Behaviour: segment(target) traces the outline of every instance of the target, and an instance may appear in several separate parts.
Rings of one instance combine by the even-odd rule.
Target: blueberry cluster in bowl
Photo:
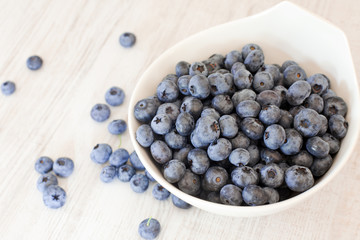
[[[167,74],[159,84],[155,95],[147,97],[137,102],[134,107],[134,116],[141,124],[136,131],[136,140],[142,147],[147,148],[154,161],[162,171],[164,178],[185,193],[213,202],[231,205],[243,205],[256,206],[281,201],[312,188],[317,179],[324,175],[331,167],[335,155],[340,149],[341,139],[345,137],[348,127],[346,119],[347,107],[345,101],[330,89],[330,80],[326,75],[319,73],[309,76],[301,66],[292,60],[285,61],[281,66],[277,64],[265,64],[264,52],[258,44],[249,43],[240,50],[233,50],[225,55],[215,54],[203,61],[189,63],[182,60],[175,65],[175,74]]]

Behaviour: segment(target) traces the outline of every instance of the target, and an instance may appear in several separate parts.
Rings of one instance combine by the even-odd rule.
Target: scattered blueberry
[[[154,185],[152,192],[153,197],[158,200],[165,200],[170,196],[170,192],[163,187],[159,184],[155,184],[157,185]]]
[[[55,209],[62,207],[65,204],[66,200],[66,192],[60,186],[54,185],[50,185],[44,190],[43,195],[43,201],[46,206],[50,208]]]
[[[74,169],[74,161],[69,158],[65,157],[61,157],[56,160],[53,165],[53,170],[56,175],[62,177],[67,177],[71,175]]]
[[[98,122],[103,122],[107,120],[110,116],[110,108],[105,104],[95,104],[91,110],[90,114],[93,120],[97,121]]]
[[[120,166],[118,170],[118,177],[120,181],[125,182],[129,182],[132,177],[133,176],[134,176],[136,172],[134,167],[130,165],[126,164],[121,166]]]
[[[109,166],[105,166],[102,170],[100,176],[101,181],[105,182],[103,183],[108,183],[112,181],[116,177],[117,173],[117,171],[116,167],[112,165],[107,165]]]
[[[16,89],[15,83],[11,81],[6,81],[1,84],[1,90],[4,95],[10,95],[14,93]]]
[[[139,224],[138,231],[141,237],[148,240],[153,239],[154,239],[159,235],[160,231],[160,225],[159,221],[153,218],[149,218],[144,220]]]
[[[124,100],[125,96],[125,94],[123,90],[118,87],[116,87],[114,86],[107,90],[105,94],[105,99],[108,104],[112,106],[118,106],[122,104]]]
[[[45,156],[41,156],[43,157],[38,158],[36,162],[35,163],[35,170],[41,174],[43,174],[47,173],[51,171],[53,167],[53,160],[50,158]]]
[[[173,205],[179,208],[184,209],[188,209],[192,206],[186,202],[182,200],[176,196],[172,194],[171,193],[171,197]]]
[[[119,38],[119,41],[121,45],[122,46],[126,48],[130,48],[131,47],[135,44],[136,40],[136,36],[133,33],[127,32],[123,33],[122,33]]]
[[[44,192],[45,189],[51,185],[57,185],[58,183],[57,177],[54,174],[50,173],[46,173],[44,174],[38,178],[37,185],[37,187],[40,192]]]
[[[101,164],[105,163],[109,160],[110,156],[112,153],[112,148],[107,144],[97,144],[93,149],[91,152],[90,156],[91,160],[95,162],[96,163]]]
[[[27,67],[31,70],[36,70],[40,69],[43,63],[43,60],[38,56],[32,56],[28,58],[26,62]]]
[[[133,175],[130,180],[130,186],[133,191],[137,193],[142,193],[146,191],[149,185],[149,181],[147,177],[143,174],[138,173],[138,174]]]
[[[124,133],[126,131],[127,125],[125,121],[120,119],[116,120],[111,121],[108,126],[108,130],[111,134],[115,135],[118,135]]]
[[[134,150],[130,155],[130,162],[135,169],[139,171],[141,171],[145,170],[145,168],[139,158],[136,152]]]
[[[125,164],[127,164],[126,163],[130,157],[130,156],[127,150],[123,148],[120,148],[116,150],[110,155],[109,160],[110,165],[114,166],[115,167],[119,167]]]

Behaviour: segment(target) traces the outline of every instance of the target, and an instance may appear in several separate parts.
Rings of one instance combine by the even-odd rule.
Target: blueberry
[[[58,183],[57,177],[54,174],[50,173],[46,173],[44,174],[38,178],[37,183],[37,187],[40,192],[44,192],[46,188],[50,186],[51,185],[57,185]]]
[[[243,60],[241,52],[237,51],[238,50],[233,50],[226,55],[224,63],[226,68],[230,71],[234,63],[239,62],[243,62]]]
[[[171,131],[165,135],[164,139],[166,143],[170,148],[175,149],[180,149],[184,147],[187,143],[187,138],[181,135],[176,131],[178,130],[173,130]]]
[[[182,162],[186,165],[188,165],[187,162],[188,162],[187,158],[189,153],[192,149],[194,149],[192,145],[191,144],[187,144],[186,146],[181,149],[174,151],[173,158],[178,160]]]
[[[189,75],[193,76],[196,75],[202,75],[206,77],[208,74],[208,70],[205,64],[201,62],[196,62],[192,63],[189,69]]]
[[[247,117],[249,118],[244,118],[241,123],[241,129],[246,136],[253,140],[257,140],[262,138],[263,136],[264,131],[264,127],[262,123],[259,120],[255,118]]]
[[[239,131],[235,137],[231,139],[230,140],[233,149],[240,148],[248,148],[250,145],[250,140],[243,132]]]
[[[237,135],[238,131],[238,126],[235,119],[232,116],[228,115],[223,115],[219,120],[220,129],[221,133],[222,136],[228,138],[233,138]]]
[[[117,167],[121,166],[125,164],[127,164],[126,163],[130,157],[130,156],[127,150],[122,148],[119,148],[112,153],[109,158],[109,162],[112,166]]]
[[[220,134],[220,127],[218,121],[216,121],[213,117],[209,116],[205,116],[198,119],[195,129],[192,134],[196,135],[197,133],[197,136],[202,144],[203,145],[207,146],[208,145],[215,140],[219,138]]]
[[[144,220],[139,224],[138,231],[141,237],[145,239],[154,239],[159,235],[160,231],[160,224],[157,219],[151,218],[150,219],[146,219]]]
[[[180,109],[176,104],[172,103],[164,103],[159,106],[156,114],[164,114],[168,115],[168,116],[172,121],[176,121],[177,118],[180,113]]]
[[[125,95],[124,91],[118,87],[116,87],[114,86],[107,90],[105,94],[105,99],[108,104],[112,106],[117,106],[121,105],[124,101]]]
[[[203,108],[203,104],[200,99],[198,99],[194,97],[185,97],[183,101],[180,108],[180,112],[187,112],[191,114],[194,118],[195,119],[199,118],[201,114]]]
[[[242,190],[238,187],[232,184],[228,184],[224,186],[223,186],[220,191],[220,200],[223,204],[227,205],[240,206],[242,202]]]
[[[329,129],[331,134],[335,137],[339,139],[341,139],[345,137],[347,133],[348,125],[348,123],[342,115],[336,114],[334,115],[332,115],[329,120]]]
[[[137,151],[133,151],[130,155],[130,159],[129,159],[131,164],[137,171],[141,171],[145,170],[145,168],[139,158],[136,152]]]
[[[289,65],[284,71],[284,85],[285,87],[289,87],[295,82],[301,80],[306,80],[307,76],[305,72],[300,66],[296,65]]]
[[[179,134],[182,136],[189,136],[193,130],[195,126],[195,122],[193,117],[190,113],[186,112],[183,112],[179,114],[176,120],[175,126],[178,133]]]
[[[101,181],[105,183],[108,183],[114,180],[114,179],[117,175],[117,169],[116,167],[112,165],[107,165],[109,166],[105,166],[102,170],[100,176]]]
[[[301,80],[294,82],[288,89],[286,96],[286,99],[289,104],[294,106],[297,105],[301,105],[304,101],[307,97],[308,98],[311,92],[311,87],[309,83],[305,81]]]
[[[336,97],[330,97],[325,100],[324,105],[323,114],[327,117],[329,118],[330,117],[333,115],[338,114],[344,117],[345,117],[346,114],[348,110],[347,105],[344,100],[340,97]]]
[[[260,71],[267,72],[271,75],[274,82],[275,87],[276,86],[280,85],[282,78],[279,68],[273,65],[269,64],[265,64],[258,70]]]
[[[251,206],[257,206],[266,204],[269,201],[268,196],[264,189],[259,186],[255,185],[248,185],[243,189],[242,194],[243,201],[247,204]]]
[[[301,110],[306,109],[303,105],[300,105],[296,106],[290,107],[290,109],[288,110],[291,115],[295,117]]]
[[[315,74],[307,78],[306,81],[311,85],[311,89],[313,93],[318,94],[320,95],[324,93],[328,90],[330,81],[329,80],[324,74],[318,74],[320,73],[316,74]]]
[[[258,175],[258,179],[260,177],[260,173],[261,169],[266,165],[260,162],[256,164],[252,167]]]
[[[192,76],[188,75],[184,75],[178,78],[177,85],[181,94],[186,95],[190,95],[189,88],[188,89],[189,82]]]
[[[321,121],[321,127],[318,133],[319,137],[320,136],[324,135],[327,131],[328,129],[328,121],[327,119],[324,115],[320,114],[319,113],[319,117]]]
[[[190,63],[189,63],[185,61],[181,61],[176,64],[175,69],[176,74],[179,78],[184,75],[188,75],[189,73]]]
[[[327,157],[321,158],[315,158],[312,165],[311,165],[310,169],[314,177],[319,177],[323,175],[329,170],[332,165],[333,161],[332,157],[329,155],[325,156]]]
[[[264,55],[262,51],[260,50],[253,50],[247,55],[244,61],[244,63],[247,69],[248,70],[252,73],[253,73],[257,72],[264,63]]]
[[[284,143],[286,138],[286,134],[284,128],[281,126],[277,124],[272,124],[266,128],[264,133],[263,140],[266,146],[271,149],[274,150],[275,150],[281,147]]]
[[[186,169],[185,173],[178,183],[177,183],[180,190],[190,195],[197,195],[201,189],[201,185],[200,178],[199,176],[193,173],[188,169]]]
[[[133,175],[135,175],[136,172],[134,167],[130,166],[132,165],[125,164],[125,165],[120,166],[118,170],[118,177],[120,181],[125,182],[129,182]]]
[[[53,160],[50,158],[45,156],[41,156],[43,157],[38,158],[35,163],[35,170],[41,174],[43,174],[47,173],[51,171],[53,167]]]
[[[290,161],[289,161],[291,165],[296,165],[303,166],[308,168],[312,165],[313,161],[313,159],[312,155],[305,150],[301,150],[299,153],[290,157]]]
[[[229,157],[229,161],[234,165],[237,166],[241,166],[246,165],[249,163],[250,159],[250,154],[246,149],[242,148],[235,148],[231,153]]]
[[[237,186],[241,188],[243,188],[248,185],[253,184],[258,184],[259,180],[259,177],[257,172],[252,168],[248,166],[243,166],[239,167],[236,167],[231,173],[231,178],[233,183]]]
[[[150,125],[154,133],[161,135],[165,135],[165,134],[169,133],[173,126],[173,123],[170,117],[166,114],[159,114],[155,115]]]
[[[286,155],[293,155],[299,153],[303,145],[303,139],[300,133],[294,129],[292,128],[287,128],[289,129],[285,129],[286,136],[285,143],[281,146],[280,147],[281,152],[285,154]]]
[[[251,167],[255,166],[259,161],[260,159],[260,152],[258,147],[256,146],[258,145],[249,145],[251,146],[247,147],[247,151],[248,151],[250,155],[250,159],[247,165]]]
[[[249,89],[243,89],[243,90],[236,92],[233,94],[232,99],[233,105],[236,106],[241,102],[245,100],[255,100],[257,95],[256,94],[253,90]]]
[[[240,126],[242,120],[241,119],[237,114],[238,113],[234,112],[229,115],[234,118],[237,125],[238,126]]]
[[[127,125],[125,121],[120,119],[116,119],[118,120],[113,120],[113,121],[109,123],[108,127],[108,131],[112,134],[114,135],[118,135],[124,133],[126,131]]]
[[[149,185],[149,181],[147,177],[143,174],[138,174],[140,173],[133,175],[130,180],[130,186],[133,191],[137,193],[142,193],[146,191]]]
[[[122,33],[119,38],[120,45],[125,48],[129,48],[133,46],[134,45],[136,41],[136,37],[133,33],[127,32],[123,33]]]
[[[182,200],[176,196],[172,194],[171,193],[171,197],[173,205],[179,208],[184,209],[188,209],[192,206],[186,202]]]
[[[148,124],[141,124],[137,129],[135,133],[135,137],[137,141],[141,146],[146,147],[150,147],[154,140],[154,134],[151,128]]]
[[[90,114],[92,118],[92,119],[98,122],[103,122],[107,120],[110,116],[110,108],[105,104],[95,104],[92,108]]]
[[[185,173],[186,167],[184,163],[176,159],[173,159],[164,164],[163,167],[164,171],[163,172],[164,178],[170,183],[175,183],[179,181],[184,175]]]
[[[213,141],[208,147],[207,151],[209,158],[213,161],[220,161],[225,159],[230,155],[232,148],[231,142],[228,139],[224,138],[220,138],[218,139]]]
[[[210,165],[210,161],[206,151],[202,149],[196,148],[191,150],[190,150],[187,156],[187,159],[189,167],[193,173],[198,174],[200,175],[205,173],[209,167]]]
[[[321,113],[323,111],[324,105],[324,101],[322,97],[320,95],[316,94],[312,94],[304,101],[304,105],[306,108],[310,108],[313,109],[319,113]]]
[[[236,111],[238,115],[242,118],[253,117],[257,117],[261,109],[261,107],[259,103],[253,100],[245,100],[241,102],[236,106]]]
[[[32,56],[28,58],[26,62],[27,67],[31,70],[36,70],[40,69],[43,63],[43,60],[38,56]]]
[[[148,181],[155,182],[157,181],[151,176],[149,172],[145,169],[144,174],[145,172],[145,176],[150,180]]]
[[[280,72],[283,73],[287,67],[291,66],[292,65],[298,65],[295,61],[289,60],[285,60],[287,61],[283,62],[282,66],[280,68]]]
[[[214,73],[208,76],[208,80],[210,85],[210,92],[212,95],[227,94],[228,94],[230,90],[233,86],[233,79],[231,74],[226,74]]]
[[[167,102],[175,102],[179,95],[179,89],[177,85],[177,84],[172,81],[168,80],[164,80],[159,83],[157,87],[157,96],[160,101]]]
[[[234,106],[230,96],[228,95],[216,95],[212,100],[212,107],[221,114],[230,114],[233,110]]]
[[[274,91],[279,95],[280,99],[280,105],[278,106],[283,106],[287,103],[286,98],[287,93],[288,89],[281,85],[280,85],[273,87],[273,91]]]
[[[66,200],[66,192],[60,186],[56,185],[50,185],[44,190],[43,195],[43,201],[46,206],[50,208],[55,209],[62,207],[65,204]]]
[[[281,116],[281,113],[280,108],[275,105],[269,105],[263,107],[259,114],[259,120],[264,123],[264,124],[269,125],[276,123],[280,120]]]
[[[244,69],[240,69],[234,73],[234,83],[239,90],[246,89],[248,89],[252,87],[254,77],[253,76],[248,70]]]
[[[251,51],[257,50],[262,51],[261,47],[258,45],[253,43],[249,43],[244,46],[243,47],[241,52],[243,59],[247,59],[246,58]]]
[[[242,69],[246,70],[246,69],[245,65],[241,62],[235,62],[231,68],[231,74],[235,75],[236,72]]]
[[[268,187],[264,187],[263,189],[267,195],[268,197],[268,203],[271,204],[278,202],[279,202],[280,198],[279,192],[276,189]]]
[[[209,59],[211,59],[215,61],[219,66],[219,67],[223,69],[224,65],[225,57],[223,55],[219,54],[214,54],[210,56]]]
[[[90,157],[95,163],[102,164],[108,161],[110,156],[112,153],[112,148],[107,144],[97,144],[93,149],[91,152]]]
[[[216,71],[220,69],[220,66],[217,60],[213,58],[208,58],[210,59],[207,59],[201,62],[205,64],[206,68],[208,71],[208,75],[209,75],[216,72]]]
[[[314,184],[314,179],[312,174],[309,168],[302,166],[294,165],[287,169],[285,173],[285,181],[289,189],[296,192],[302,192],[307,190],[313,186]]]
[[[220,199],[220,192],[216,192],[212,191],[213,192],[204,191],[202,192],[207,193],[205,198],[204,199],[211,202],[216,203],[220,203],[218,204],[222,203]]]
[[[278,165],[274,163],[272,163],[265,165],[260,171],[260,177],[261,181],[265,186],[275,188],[280,187],[284,181],[284,172]]]
[[[302,136],[307,137],[311,137],[317,135],[321,128],[322,123],[321,119],[316,111],[312,109],[301,109],[298,114],[295,115],[294,120],[294,127]]]
[[[267,72],[257,72],[254,76],[253,84],[252,85],[254,90],[259,93],[266,90],[271,90],[274,86],[274,81],[272,78],[271,74]]]
[[[293,119],[294,119],[292,114],[288,111],[281,109],[280,110],[281,114],[281,118],[279,119],[278,124],[280,124],[284,129],[289,128],[291,128],[293,125]]]
[[[163,81],[165,80],[169,80],[175,83],[176,84],[177,84],[178,78],[176,74],[167,74],[162,80]]]
[[[160,140],[156,140],[151,144],[150,149],[151,154],[155,161],[161,164],[163,164],[171,160],[172,156],[172,151],[165,142]]]
[[[336,97],[337,95],[333,90],[329,89],[327,91],[322,94],[321,95],[322,99],[323,97],[324,103],[328,98],[332,97]]]
[[[281,103],[282,100],[280,96],[276,91],[272,90],[264,90],[257,95],[256,100],[261,106],[274,105],[278,107],[280,107]]]
[[[214,109],[215,108],[208,107],[206,109],[205,107],[201,113],[201,117],[210,116],[211,116],[216,120],[218,121],[220,117],[220,116],[219,112]]]
[[[340,141],[332,135],[328,133],[325,133],[321,138],[328,143],[330,148],[329,152],[330,154],[334,154],[338,152],[340,148]]]
[[[327,156],[329,154],[330,148],[329,144],[321,138],[317,136],[316,136],[308,139],[306,143],[306,148],[308,152],[312,155],[317,158],[323,158]]]
[[[278,151],[269,149],[267,148],[265,148],[260,151],[260,156],[261,160],[265,162],[266,164],[275,163],[280,163],[283,159],[283,157]]]
[[[157,185],[154,185],[152,192],[153,197],[158,200],[165,200],[170,196],[170,192],[163,187],[159,184],[155,184]]]
[[[149,99],[143,99],[137,102],[134,108],[134,115],[136,119],[142,123],[147,123],[151,121],[152,119],[156,114],[158,106],[156,101],[153,99],[147,98]]]
[[[16,89],[15,83],[11,81],[6,81],[1,84],[1,90],[4,95],[10,95],[14,93]]]
[[[67,177],[71,175],[74,169],[74,161],[69,158],[65,157],[61,157],[56,160],[53,165],[53,170],[56,175],[60,177]]]
[[[203,189],[207,190],[208,191],[219,191],[227,182],[229,177],[227,172],[224,168],[217,166],[212,166],[214,167],[210,167],[206,172],[203,179]]]

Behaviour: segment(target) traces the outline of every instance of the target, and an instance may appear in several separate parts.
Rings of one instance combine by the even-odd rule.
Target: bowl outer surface
[[[330,23],[289,2],[283,2],[259,14],[217,26],[194,35],[180,42],[165,52],[157,59],[151,65],[143,74],[133,92],[129,107],[129,129],[131,140],[138,155],[144,165],[149,172],[158,182],[175,195],[187,202],[199,208],[216,214],[239,217],[251,217],[267,215],[279,212],[289,208],[307,199],[329,182],[341,169],[345,164],[355,146],[359,130],[360,111],[355,107],[359,102],[359,91],[349,46],[345,34]],[[270,64],[276,63],[281,65],[285,60],[294,60],[305,70],[308,76],[317,73],[323,73],[328,76],[331,82],[331,88],[347,102],[349,110],[346,117],[349,124],[347,136],[343,139],[341,148],[337,155],[331,168],[311,189],[288,200],[274,204],[255,207],[236,207],[213,203],[185,194],[163,178],[161,172],[151,160],[151,155],[148,150],[143,148],[136,142],[135,131],[140,124],[133,115],[133,108],[137,101],[155,94],[157,85],[166,74],[175,73],[175,64],[182,60],[189,62],[201,61],[216,53],[225,55],[232,50],[240,50],[246,43],[256,43],[263,49],[265,57],[265,63]]]

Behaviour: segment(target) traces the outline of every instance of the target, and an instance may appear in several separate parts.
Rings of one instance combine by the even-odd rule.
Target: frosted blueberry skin
[[[286,62],[285,60],[280,68],[280,72],[283,73],[287,67],[291,66],[292,65],[298,65],[295,61],[291,60],[286,60]]]
[[[293,127],[293,116],[289,111],[283,110],[281,108],[280,113],[281,111],[281,117],[278,122],[278,124],[279,124],[284,127],[284,129]]]
[[[211,104],[211,106],[218,112],[222,115],[232,113],[234,106],[230,96],[228,95],[217,95],[212,99]]]
[[[193,76],[198,75],[208,76],[209,73],[207,68],[205,64],[201,62],[195,62],[191,64],[189,70],[189,75]]]
[[[282,162],[283,158],[283,156],[279,151],[266,148],[263,148],[260,152],[260,156],[261,160],[265,162],[266,164],[273,163],[278,163]]]
[[[329,154],[330,148],[329,144],[321,138],[317,136],[307,139],[306,144],[306,148],[308,152],[312,155],[317,158],[323,158],[327,156]]]
[[[322,125],[322,121],[318,114],[315,110],[311,109],[305,109],[307,108],[300,110],[300,112],[294,116],[294,127],[302,136],[307,137],[312,137],[316,135],[317,135],[320,130]]]
[[[177,118],[180,113],[180,107],[178,106],[174,103],[163,103],[158,107],[156,115],[157,114],[164,114],[168,115],[173,122],[176,121]]]
[[[285,173],[285,180],[286,184],[290,190],[297,192],[303,192],[307,190],[313,186],[314,184],[314,180],[313,175],[310,170],[309,168],[302,166],[295,165],[288,168]]]
[[[258,45],[254,43],[249,43],[245,45],[244,45],[241,51],[242,57],[245,60],[247,56],[248,56],[251,51],[257,50],[262,51],[261,47]]]
[[[195,121],[193,117],[190,113],[186,112],[183,112],[179,114],[176,120],[175,125],[177,132],[182,136],[189,136],[195,127]]]
[[[212,96],[223,94],[228,94],[233,86],[233,80],[231,76],[231,74],[223,74],[217,73],[213,73],[208,76],[208,80],[210,85],[210,92]]]
[[[176,83],[170,80],[163,80],[158,84],[156,92],[157,94],[158,99],[163,102],[172,102],[176,101],[179,95],[179,89]]]
[[[247,55],[244,61],[244,63],[247,69],[252,73],[253,73],[257,72],[264,63],[264,55],[262,51],[260,50],[253,50]]]
[[[260,121],[267,125],[275,124],[276,123],[280,120],[281,116],[281,112],[280,108],[275,105],[267,105],[269,106],[264,106],[259,113],[259,115],[258,117]]]
[[[296,65],[289,65],[284,71],[284,86],[288,88],[289,87],[294,83],[297,81],[302,80],[306,80],[307,76],[305,72],[300,66]]]
[[[277,86],[282,82],[280,82],[282,78],[279,68],[271,64],[264,64],[259,70],[259,71],[264,72],[269,72],[272,77],[275,86]]]
[[[235,137],[231,139],[230,140],[233,149],[240,148],[245,148],[245,149],[249,147],[251,143],[250,139],[242,132],[240,130]]]
[[[135,133],[135,137],[137,141],[140,145],[144,147],[148,147],[153,143],[154,139],[154,134],[151,128],[148,124],[141,124],[137,129]]]
[[[198,195],[201,190],[201,181],[199,176],[191,172],[191,170],[187,169],[186,169],[185,173],[178,183],[177,184],[179,189],[184,192],[188,194],[193,196]]]
[[[271,90],[274,86],[274,81],[272,78],[271,74],[267,72],[257,72],[254,76],[252,86],[255,92],[259,93],[266,90]]]
[[[240,206],[242,202],[242,190],[238,187],[232,184],[228,184],[224,186],[223,186],[220,191],[220,200],[223,204],[227,205]]]
[[[254,185],[248,185],[243,189],[242,194],[243,201],[247,204],[251,206],[258,206],[266,204],[268,201],[268,196],[266,192],[260,186]]]
[[[105,99],[108,104],[112,106],[117,106],[121,105],[124,101],[125,97],[125,93],[124,92],[121,88],[117,87],[114,86],[107,90],[105,94]]]
[[[245,100],[255,100],[257,95],[256,94],[253,90],[249,89],[243,89],[243,90],[235,92],[232,97],[231,99],[235,107],[241,102]]]
[[[110,156],[112,153],[112,149],[110,145],[106,144],[96,144],[90,154],[90,159],[96,163],[101,164],[105,163],[109,160]]]
[[[281,169],[278,165],[274,163],[270,163],[262,167],[260,171],[260,177],[261,181],[265,186],[275,188],[279,187],[283,184],[285,175],[283,169]]]
[[[133,175],[135,175],[136,172],[134,167],[130,165],[126,164],[121,166],[120,166],[118,170],[118,179],[123,182],[129,182]]]
[[[233,75],[235,75],[236,72],[242,69],[246,70],[246,69],[245,65],[241,62],[235,62],[231,68],[230,73]]]
[[[246,136],[253,140],[258,140],[262,138],[263,136],[264,131],[264,127],[263,125],[258,119],[249,117],[248,118],[244,118],[241,123],[241,129]]]
[[[238,167],[241,166],[246,165],[249,163],[250,159],[250,154],[247,149],[241,148],[237,148],[233,150],[230,155],[229,158],[230,163]]]
[[[333,115],[337,114],[343,116],[344,118],[348,110],[347,105],[344,100],[340,97],[336,97],[338,96],[334,97],[330,97],[325,100],[324,105],[323,113],[326,117],[330,118]]]
[[[279,202],[280,198],[279,192],[276,189],[268,187],[264,187],[263,189],[267,195],[268,197],[268,203],[270,204],[274,203]]]
[[[40,69],[43,63],[43,60],[38,56],[32,56],[27,59],[26,64],[29,69],[34,71]]]
[[[175,149],[180,149],[186,146],[187,142],[187,138],[186,137],[179,134],[176,129],[174,129],[165,135],[164,139],[166,143],[170,148]]]
[[[173,155],[173,159],[176,159],[182,162],[188,167],[188,160],[187,158],[190,151],[195,148],[190,144],[187,144],[184,148],[177,150],[174,151]]]
[[[124,48],[128,48],[132,47],[135,43],[136,41],[136,37],[133,33],[127,32],[120,34],[119,41],[120,45],[124,47]]]
[[[149,99],[143,99],[137,102],[134,107],[134,115],[137,120],[142,123],[149,123],[156,114],[158,106],[157,102],[153,99],[147,98]]]
[[[201,113],[201,117],[210,116],[211,116],[216,120],[218,121],[220,117],[220,115],[214,108],[208,107],[204,107],[203,111]]]
[[[149,185],[149,181],[147,177],[143,174],[138,173],[138,174],[133,175],[130,180],[130,186],[133,191],[137,193],[142,193],[146,191]]]
[[[206,172],[203,178],[203,181],[202,186],[204,190],[211,191],[219,191],[227,182],[229,177],[227,172],[224,168],[217,166],[212,166],[214,167],[210,167]]]
[[[239,167],[236,167],[231,173],[231,179],[233,183],[237,186],[241,188],[243,188],[248,185],[253,184],[255,185],[259,183],[259,176],[257,172],[252,168],[248,166],[243,166]]]
[[[333,163],[333,160],[331,156],[329,155],[325,156],[327,157],[321,158],[315,158],[312,165],[311,165],[310,169],[314,177],[320,177],[322,176],[329,170]]]
[[[220,70],[220,66],[217,60],[212,58],[208,58],[210,59],[207,59],[201,62],[204,63],[208,71],[208,75],[209,75],[216,72],[216,71]]]
[[[293,106],[300,105],[305,101],[305,99],[309,97],[311,92],[311,87],[309,83],[305,81],[301,80],[294,82],[288,89],[286,96],[286,99],[289,104]]]
[[[38,173],[43,174],[47,173],[51,171],[53,166],[53,160],[50,158],[46,156],[41,156],[43,157],[38,158],[35,163],[35,169]]]
[[[294,129],[292,128],[287,128],[289,129],[285,129],[286,136],[286,140],[284,144],[281,146],[280,147],[281,152],[285,154],[286,155],[293,155],[299,153],[303,145],[303,139],[300,133]]]
[[[56,175],[60,177],[67,177],[71,175],[74,170],[74,161],[69,158],[65,157],[61,157],[56,160],[53,165],[53,170]]]
[[[54,174],[50,173],[46,173],[44,174],[38,178],[37,183],[37,187],[40,192],[44,192],[46,188],[50,186],[51,185],[58,185],[58,180],[56,176]]]
[[[169,161],[163,166],[164,171],[163,172],[164,178],[170,183],[175,183],[177,182],[184,176],[186,168],[185,164],[178,160],[174,159]]]
[[[226,54],[226,55],[224,63],[226,68],[226,69],[231,70],[232,66],[237,62],[243,62],[242,54],[238,50],[234,50]]]
[[[321,113],[323,111],[324,107],[324,101],[322,97],[320,95],[316,94],[312,94],[304,101],[304,105],[306,108],[310,108],[313,109],[319,113]]]
[[[335,137],[339,139],[341,139],[345,137],[347,133],[348,127],[348,123],[342,115],[336,114],[334,115],[332,115],[329,120],[329,129],[331,134]]]
[[[130,157],[130,156],[127,150],[123,148],[119,148],[112,153],[109,158],[109,162],[112,166],[119,167],[127,163],[127,162]]]
[[[149,218],[144,220],[139,224],[138,231],[139,235],[144,239],[154,239],[159,235],[161,227],[159,221],[153,218],[150,219],[149,221]]]
[[[105,183],[107,183],[112,182],[117,175],[117,168],[115,166],[109,165],[103,168],[100,174],[100,180]]]
[[[247,147],[247,151],[248,151],[250,155],[250,159],[247,165],[251,167],[255,166],[260,160],[260,153],[259,149],[257,145],[251,145]]]
[[[116,135],[117,135],[121,134],[125,132],[127,128],[127,125],[125,121],[121,119],[116,119],[118,120],[114,120],[108,124],[108,130],[111,134]]]
[[[164,135],[170,132],[173,126],[173,123],[170,117],[166,114],[156,114],[152,120],[150,125],[153,132],[159,135]]]
[[[177,63],[175,67],[175,71],[177,76],[178,77],[180,78],[181,76],[188,75],[189,73],[189,69],[191,64],[185,61],[181,61]]]
[[[165,142],[160,140],[157,140],[153,142],[150,147],[150,151],[152,156],[155,161],[161,164],[163,164],[171,160],[172,158],[172,151]]]
[[[220,138],[215,140],[208,146],[207,151],[207,153],[209,157],[212,161],[220,161],[224,160],[230,155],[232,148],[231,142],[228,139],[224,138]]]
[[[280,105],[278,105],[278,107],[283,106],[285,105],[287,101],[286,100],[287,88],[286,88],[282,85],[278,85],[273,88],[273,92],[274,91],[279,95],[280,99]]]
[[[277,124],[272,124],[266,128],[264,133],[263,140],[266,146],[270,149],[275,150],[281,147],[284,143],[286,138],[286,134],[284,128],[281,126]]]
[[[180,112],[187,112],[191,114],[195,120],[199,118],[203,109],[203,104],[201,100],[191,96],[192,97],[185,97],[182,103],[180,108]]]
[[[66,193],[64,190],[64,189],[57,185],[51,185],[44,190],[43,195],[43,201],[46,206],[50,208],[55,209],[62,207],[65,204],[66,200]]]
[[[220,129],[221,133],[222,136],[228,138],[233,138],[237,135],[238,131],[238,126],[236,122],[235,118],[229,115],[223,115],[219,120]]]
[[[311,85],[311,87],[312,93],[322,95],[320,94],[326,93],[330,86],[330,80],[323,74],[318,73],[313,75],[312,75],[305,80]]]
[[[152,191],[152,194],[155,199],[160,200],[160,201],[165,200],[170,196],[170,192],[163,187],[159,184],[155,184]]]
[[[282,100],[280,96],[276,91],[272,90],[265,90],[261,92],[256,96],[256,101],[262,106],[274,105],[278,107],[280,107]]]
[[[189,89],[188,88],[189,82],[192,76],[188,75],[184,75],[178,78],[177,85],[181,94],[186,96],[190,95]]]
[[[237,89],[241,90],[244,89],[250,89],[253,83],[253,76],[248,70],[244,69],[240,69],[235,72],[234,73],[234,83],[237,88]]]
[[[289,164],[292,165],[296,165],[303,166],[309,168],[310,168],[313,162],[313,158],[312,155],[305,150],[301,150],[300,152],[294,155],[289,158]]]
[[[325,133],[321,138],[328,143],[330,148],[329,152],[330,154],[334,154],[338,152],[340,148],[340,144],[341,144],[339,140],[335,137],[329,133]]]
[[[3,94],[7,96],[13,94],[15,92],[16,88],[15,83],[11,81],[6,81],[1,84],[1,90]]]
[[[253,117],[251,118],[257,117],[261,109],[261,107],[259,103],[253,100],[245,100],[241,102],[236,106],[236,113],[242,118]]]
[[[172,194],[171,193],[171,198],[173,205],[179,208],[184,209],[188,209],[192,206],[191,205],[184,201]]]
[[[187,156],[188,165],[192,172],[200,175],[205,173],[210,166],[210,160],[208,156],[206,151],[202,149],[196,148],[191,150],[190,150]]]
[[[91,110],[90,114],[93,120],[97,121],[98,122],[103,122],[107,120],[110,116],[110,114],[111,112],[109,107],[105,104],[95,104]]]

